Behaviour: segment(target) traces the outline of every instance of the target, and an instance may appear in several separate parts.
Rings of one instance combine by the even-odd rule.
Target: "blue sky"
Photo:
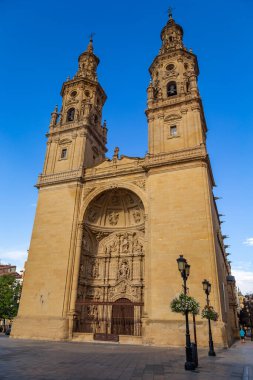
[[[244,291],[253,291],[253,237],[252,168],[253,118],[252,95],[253,82],[252,69],[252,24],[253,2],[249,0],[204,2],[200,0],[174,0],[169,3],[159,0],[117,2],[111,0],[94,2],[81,0],[63,1],[0,0],[1,21],[0,26],[1,38],[0,42],[1,78],[0,92],[1,108],[1,126],[0,135],[2,158],[0,162],[1,175],[0,198],[0,257],[3,262],[10,262],[22,267],[29,245],[38,191],[33,187],[43,166],[47,130],[50,115],[55,105],[61,102],[59,93],[64,79],[76,73],[78,55],[86,49],[89,33],[94,32],[95,53],[100,57],[99,79],[108,96],[104,114],[109,130],[108,157],[112,155],[114,147],[119,145],[121,154],[143,156],[147,150],[147,125],[144,113],[146,105],[146,89],[149,82],[148,68],[160,48],[160,32],[167,20],[167,10],[170,4],[174,7],[174,19],[183,26],[185,45],[198,55],[200,69],[199,86],[204,106],[208,129],[208,149],[217,186],[214,190],[215,195],[222,197],[218,202],[220,213],[224,214],[223,233],[229,235],[228,243],[233,267],[240,288]]]

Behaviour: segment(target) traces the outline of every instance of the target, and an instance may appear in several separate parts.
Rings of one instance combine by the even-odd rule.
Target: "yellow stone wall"
[[[14,325],[13,334],[14,337],[24,336],[36,338],[46,337],[47,338],[67,338],[68,329],[65,318],[64,306],[67,301],[68,291],[67,284],[70,267],[70,259],[72,254],[73,246],[72,246],[76,230],[75,226],[80,187],[76,185],[62,185],[57,187],[42,189],[39,193],[38,202],[28,259],[26,266],[25,275],[18,317]],[[22,329],[19,323],[19,319],[22,325]]]

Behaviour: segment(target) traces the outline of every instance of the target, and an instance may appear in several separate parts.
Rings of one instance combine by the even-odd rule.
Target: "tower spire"
[[[174,9],[170,6],[169,5],[168,12],[169,19],[173,19],[173,13],[172,15],[173,10]]]
[[[89,37],[90,39],[89,38],[89,43],[87,47],[87,52],[89,53],[93,53],[94,49],[93,44],[93,36],[96,34],[92,32]]]
[[[93,41],[93,37],[96,33],[91,33],[89,37],[89,42],[86,51],[83,52],[79,57],[79,68],[77,74],[78,77],[85,77],[91,80],[96,81],[97,81],[97,75],[96,73],[97,67],[99,63],[99,59],[94,53]]]

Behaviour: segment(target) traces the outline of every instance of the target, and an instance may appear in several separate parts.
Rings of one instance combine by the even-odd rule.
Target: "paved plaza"
[[[184,371],[185,352],[183,348],[168,348],[98,343],[50,342],[11,339],[1,334],[0,339],[0,379],[23,380],[53,380],[57,379],[66,380],[77,380],[81,379],[94,380],[112,380],[116,379],[123,380],[131,379],[135,380],[194,379],[208,380],[229,379],[253,379],[253,342],[248,341],[244,344],[238,342],[229,349],[225,350],[217,350],[217,357],[207,357],[207,350],[199,349],[199,368],[193,372]]]

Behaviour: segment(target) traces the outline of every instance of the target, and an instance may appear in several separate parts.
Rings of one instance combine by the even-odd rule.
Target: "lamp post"
[[[214,349],[212,335],[211,326],[211,322],[209,317],[208,319],[209,337],[209,350],[208,355],[211,356],[216,356]],[[204,292],[205,290],[207,306],[209,307],[210,302],[209,297],[209,295],[211,291],[211,283],[207,280],[205,278],[202,283]]]
[[[186,329],[186,355],[185,370],[194,370],[196,367],[194,362],[193,361],[192,350],[190,336],[189,325],[188,312],[186,309],[185,313]],[[177,258],[178,268],[181,274],[183,281],[183,285],[184,295],[188,294],[187,293],[187,280],[189,276],[190,272],[190,266],[187,262],[187,260],[182,256],[184,255],[180,255],[178,259]]]

